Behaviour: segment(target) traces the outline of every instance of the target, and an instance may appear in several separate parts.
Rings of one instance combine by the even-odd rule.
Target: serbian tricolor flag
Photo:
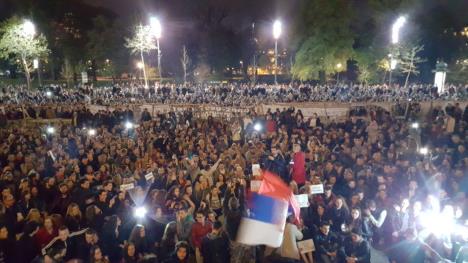
[[[299,221],[299,213],[300,209],[292,191],[279,177],[267,171],[263,175],[261,186],[257,193],[253,192],[249,199],[249,203],[250,211],[248,217],[242,218],[237,237],[237,242],[249,245],[266,245],[272,247],[277,247],[281,246],[289,205],[291,205],[297,221]]]

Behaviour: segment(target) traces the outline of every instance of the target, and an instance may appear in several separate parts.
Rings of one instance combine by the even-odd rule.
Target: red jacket
[[[55,228],[52,233],[53,234],[49,234],[45,228],[43,227],[39,229],[35,236],[36,242],[38,246],[38,247],[42,248],[48,244],[52,239],[58,235],[57,231]]]
[[[206,235],[212,231],[212,223],[207,220],[205,220],[205,224],[203,226],[201,223],[197,222],[192,225],[191,234],[191,239],[193,246],[197,248],[201,248],[202,240]]]
[[[298,184],[304,184],[306,180],[305,158],[305,153],[303,152],[297,152],[296,154],[295,152],[293,159],[294,163],[292,166],[292,177],[294,181]]]
[[[271,133],[276,131],[276,121],[272,120],[267,120],[266,123],[266,129],[268,133]]]

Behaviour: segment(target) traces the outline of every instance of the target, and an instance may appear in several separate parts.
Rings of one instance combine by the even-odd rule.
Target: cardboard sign
[[[252,192],[258,192],[259,188],[260,190],[261,182],[263,181],[257,180],[252,180],[250,183],[250,187]]]
[[[123,191],[127,191],[133,189],[135,187],[134,183],[129,183],[127,184],[123,184],[120,186],[120,190]]]
[[[150,181],[154,179],[154,176],[152,172],[151,172],[145,175],[145,177],[146,181]]]
[[[320,194],[324,193],[324,189],[323,184],[317,184],[315,185],[310,185],[310,194]]]
[[[297,242],[297,244],[299,251],[301,254],[315,251],[315,247],[314,243],[312,239],[307,239],[309,240],[305,240]]]
[[[261,171],[260,166],[259,164],[253,164],[252,167],[252,175],[255,176],[259,176],[261,175]]]
[[[301,194],[299,195],[295,195],[295,197],[299,205],[299,207],[308,207],[309,205],[308,195],[306,194]]]

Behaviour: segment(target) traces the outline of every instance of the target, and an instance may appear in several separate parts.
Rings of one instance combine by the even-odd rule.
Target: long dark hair
[[[123,252],[123,258],[125,263],[136,262],[137,262],[138,258],[138,256],[135,250],[135,255],[132,257],[131,258],[128,254],[128,249],[130,246],[134,246],[135,249],[136,250],[136,246],[135,245],[133,242],[128,242],[124,245]]]

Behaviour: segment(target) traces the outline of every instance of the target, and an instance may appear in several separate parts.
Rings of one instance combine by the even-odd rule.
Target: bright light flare
[[[147,209],[145,207],[141,206],[142,207],[136,207],[134,210],[134,216],[137,218],[144,218],[147,213]]]
[[[138,69],[143,69],[144,66],[142,62],[137,62],[136,66],[137,66]]]
[[[88,135],[91,136],[97,135],[96,134],[96,130],[94,129],[89,129],[88,131]]]
[[[427,147],[423,147],[419,149],[419,153],[423,155],[427,155],[429,153],[429,149]]]
[[[274,39],[278,39],[280,36],[282,32],[282,25],[281,21],[277,20],[276,20],[273,25],[273,35]]]
[[[400,30],[406,22],[406,17],[404,16],[400,16],[395,22],[392,27],[392,44],[397,44],[399,41],[399,32]]]
[[[162,27],[160,22],[158,18],[154,17],[151,17],[150,20],[150,25],[151,31],[155,38],[158,39],[161,37],[162,31]]]
[[[25,20],[23,24],[23,32],[27,35],[31,37],[35,35],[36,30],[35,29],[35,25],[29,20]]]
[[[47,126],[46,132],[49,134],[54,134],[55,132],[55,128],[50,126],[48,128]]]
[[[420,128],[419,127],[419,123],[417,122],[415,122],[411,124],[411,128],[416,129]]]
[[[254,127],[254,130],[258,132],[262,130],[263,127],[262,126],[260,123],[255,123],[253,129]]]
[[[50,91],[46,91],[46,96],[50,98],[52,96],[52,92]]]
[[[131,129],[135,126],[134,125],[132,122],[128,121],[125,123],[125,128],[127,129]]]

